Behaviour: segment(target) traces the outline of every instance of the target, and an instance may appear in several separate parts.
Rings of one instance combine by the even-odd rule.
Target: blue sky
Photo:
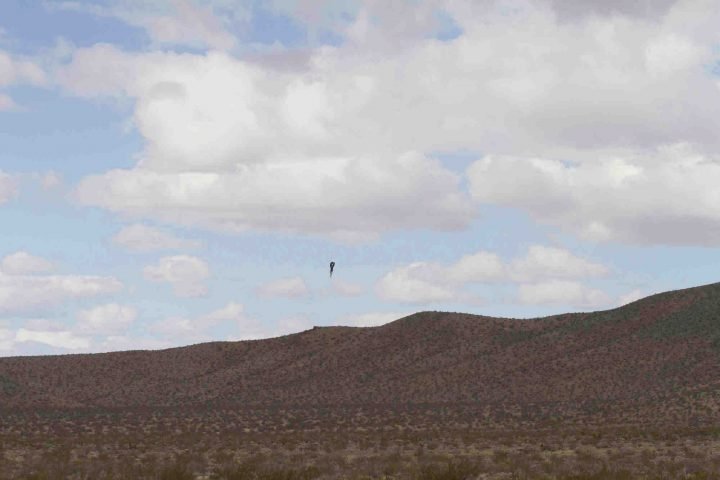
[[[497,0],[482,3],[448,0],[393,2],[235,1],[61,1],[31,2],[12,0],[0,4],[0,299],[0,356],[168,347],[208,341],[265,338],[321,325],[374,326],[419,310],[442,310],[524,318],[563,312],[609,309],[655,292],[715,282],[720,265],[720,177],[718,43],[716,3],[708,0],[669,1],[634,10],[625,2],[585,2]],[[332,280],[327,274],[330,259],[338,263]]]

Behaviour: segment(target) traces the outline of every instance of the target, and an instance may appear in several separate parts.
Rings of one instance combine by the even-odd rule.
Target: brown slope
[[[206,404],[347,404],[468,403],[536,405],[575,402],[579,404],[608,401],[632,404],[665,401],[682,396],[712,398],[716,405],[720,388],[719,348],[720,344],[720,283],[656,295],[614,310],[525,320],[501,319],[459,313],[421,312],[377,328],[324,327],[278,338],[257,341],[209,343],[160,351],[137,351],[87,355],[0,358],[0,408],[183,406]]]

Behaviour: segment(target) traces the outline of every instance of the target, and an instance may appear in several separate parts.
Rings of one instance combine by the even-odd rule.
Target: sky
[[[716,282],[720,279],[720,8],[719,0],[424,0],[268,0],[46,1],[4,0],[0,3],[0,356],[79,353],[164,348],[205,342],[267,338],[325,325],[376,326],[418,311],[436,310],[518,318],[614,308],[654,293]]]

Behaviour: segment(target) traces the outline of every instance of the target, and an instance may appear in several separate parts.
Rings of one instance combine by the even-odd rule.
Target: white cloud
[[[496,254],[484,251],[464,256],[454,264],[447,268],[443,275],[450,281],[458,283],[477,282],[489,282],[501,280],[507,275],[505,266]]]
[[[243,305],[235,302],[230,302],[225,307],[194,318],[180,317],[170,317],[155,323],[150,326],[149,330],[157,334],[191,343],[197,343],[222,339],[211,336],[210,330],[220,326],[224,326],[231,331],[225,340],[242,340],[263,338],[268,336],[268,329],[255,319],[249,317],[245,314]]]
[[[40,183],[43,189],[47,190],[51,190],[57,188],[62,185],[63,181],[62,176],[58,173],[54,171],[49,171],[44,173],[40,179]]]
[[[563,17],[575,18],[593,15],[625,15],[643,18],[651,18],[665,15],[672,6],[679,2],[675,0],[632,1],[620,0],[604,0],[599,2],[595,0],[550,0],[549,2],[557,13]]]
[[[518,300],[522,303],[534,305],[551,304],[555,304],[570,305],[578,307],[594,307],[605,306],[611,303],[611,299],[605,292],[585,286],[578,282],[563,280],[553,280],[544,282],[520,285],[518,289]]]
[[[114,47],[108,44],[97,44],[89,49],[75,49],[72,53],[72,63],[56,73],[58,83],[73,94],[88,97],[104,95],[121,95],[125,90],[125,82],[129,76],[133,75],[134,71],[130,56],[124,55]],[[106,72],[98,70],[99,64],[112,69]],[[105,81],[100,81],[101,77]]]
[[[357,149],[359,132],[354,132],[350,143],[331,137],[325,138],[337,114],[326,109],[359,102],[372,90],[374,80],[354,76],[349,90],[289,74],[278,75],[215,52],[205,56],[149,54],[135,58],[105,45],[78,52],[61,81],[76,93],[89,95],[124,94],[136,99],[135,123],[148,142],[138,167],[87,177],[79,185],[76,193],[80,201],[139,216],[234,231],[251,229],[288,231],[340,237],[370,237],[379,232],[409,228],[455,229],[466,225],[473,213],[467,196],[459,190],[460,178],[433,160],[410,149],[366,152],[367,148]],[[97,64],[112,64],[112,78],[98,77]],[[309,91],[314,97],[313,108],[307,109],[303,99]]]
[[[112,277],[81,275],[8,275],[0,272],[0,313],[19,313],[56,306],[67,300],[77,298],[86,298],[118,292],[123,287],[122,283]]]
[[[364,291],[364,287],[361,285],[335,278],[332,282],[332,291],[342,296],[356,296],[361,295]]]
[[[244,310],[243,305],[235,302],[230,302],[224,307],[208,314],[203,317],[206,323],[210,323],[214,324],[218,322],[229,320],[239,320],[244,318],[243,314]]]
[[[24,84],[39,85],[45,84],[47,80],[44,71],[32,61],[12,56],[4,50],[0,49],[0,89],[14,85]],[[21,107],[9,96],[0,91],[0,112],[5,111],[19,110]],[[2,190],[1,179],[2,172],[0,172],[0,203],[2,203]]]
[[[216,326],[224,323],[228,323],[232,325],[233,331],[229,340],[254,339],[261,338],[264,327],[259,321],[246,315],[243,305],[236,302],[230,302],[224,307],[204,315],[199,318],[199,322],[207,328]]]
[[[24,321],[21,329],[17,329],[11,327],[10,322],[0,321],[0,352],[4,352],[5,355],[15,355],[23,353],[19,345],[29,337],[33,337],[37,336],[37,332],[41,332],[40,335],[43,338],[50,336],[56,343],[64,338],[71,341],[75,338],[72,333],[68,331],[63,323],[55,319],[43,318],[32,318]],[[19,335],[20,330],[25,332]],[[44,340],[42,343],[48,344]]]
[[[145,278],[152,281],[161,282],[167,282],[171,284],[176,295],[182,297],[191,297],[204,296],[207,292],[207,288],[204,282],[210,276],[210,271],[206,262],[199,258],[186,255],[177,255],[161,258],[156,264],[146,266],[143,271]]]
[[[46,319],[33,319],[24,321],[23,327],[15,330],[0,322],[0,350],[12,353],[23,353],[18,348],[22,342],[31,342],[42,343],[53,347],[88,352],[102,352],[123,350],[156,349],[219,340],[233,341],[265,338],[277,334],[276,328],[265,326],[257,320],[246,315],[243,305],[235,302],[230,302],[222,308],[192,317],[169,317],[148,325],[145,334],[129,333],[130,328],[136,323],[137,313],[136,308],[112,303],[78,311],[76,323],[70,328],[61,321]]]
[[[258,296],[270,298],[276,297],[297,298],[307,296],[310,292],[304,280],[300,277],[291,277],[275,280],[267,283],[257,288]]]
[[[662,77],[676,73],[686,71],[694,66],[702,63],[705,53],[701,47],[695,44],[689,39],[673,33],[658,36],[649,41],[646,47],[645,54],[645,59],[646,67],[651,76]]]
[[[12,98],[5,94],[0,93],[0,112],[5,111],[10,111],[19,110],[19,106],[16,104]]]
[[[3,327],[0,323],[0,351],[7,351],[12,350],[15,344],[15,333],[11,329]]]
[[[18,185],[17,178],[0,170],[0,205],[8,201],[16,195],[18,190]]]
[[[116,170],[101,176],[86,177],[79,185],[77,195],[81,202],[135,215],[235,232],[251,229],[307,233],[349,240],[372,238],[376,233],[411,228],[457,229],[466,225],[471,216],[471,209],[463,195],[455,191],[459,177],[441,168],[438,163],[413,153],[398,158],[310,160],[247,168],[241,173],[159,173],[147,170]],[[134,203],[128,202],[128,195],[136,199]]]
[[[587,7],[591,15],[574,14],[559,22],[558,14],[570,9],[568,1],[549,2],[476,2],[409,3],[387,8],[380,4],[364,5],[341,46],[313,49],[306,65],[287,71],[221,54],[127,53],[103,44],[78,50],[58,78],[66,90],[85,96],[118,95],[134,103],[133,121],[146,143],[136,166],[85,177],[75,193],[82,202],[130,215],[232,231],[254,229],[364,239],[392,230],[464,228],[474,215],[458,177],[431,159],[433,152],[474,151],[491,153],[491,158],[537,159],[497,162],[487,174],[488,193],[483,193],[484,182],[475,175],[473,192],[479,201],[490,203],[518,202],[542,219],[594,237],[632,238],[600,219],[590,218],[574,205],[600,205],[634,180],[622,168],[637,163],[634,158],[604,158],[605,152],[634,151],[648,163],[662,145],[688,141],[702,151],[718,151],[720,93],[717,80],[707,68],[716,62],[717,27],[720,11],[709,1],[663,3],[663,8]],[[660,223],[664,236],[686,235],[685,243],[708,242],[701,232],[708,222],[682,211],[669,224]],[[432,18],[441,6],[458,22],[464,34],[446,43],[432,38]],[[625,228],[651,232],[657,215],[626,217],[623,208],[613,208]],[[714,189],[671,186],[680,193],[689,194],[687,204],[703,203]],[[696,165],[678,172],[688,185],[715,167]],[[581,191],[585,172],[602,174]],[[683,219],[690,219],[695,228],[671,228]],[[299,5],[297,15],[316,15],[316,10]],[[578,162],[577,171],[554,158]],[[652,241],[661,236],[654,232],[643,237]],[[498,179],[492,173],[502,170],[506,177]]]
[[[121,335],[111,335],[98,342],[93,348],[93,352],[109,352],[135,350],[153,350],[169,348],[173,346],[171,342],[149,337],[141,337]]]
[[[641,299],[648,295],[640,289],[635,289],[619,297],[617,305],[619,306],[623,306]]]
[[[122,335],[110,335],[100,338],[95,341],[86,333],[65,329],[63,325],[57,325],[57,322],[46,322],[48,328],[43,328],[43,321],[25,322],[25,326],[16,330],[0,327],[0,352],[11,355],[22,355],[28,353],[22,348],[22,344],[33,342],[82,353],[95,353],[128,350],[136,350],[169,348],[174,345],[166,339],[158,339],[145,336],[141,337]]]
[[[140,252],[147,252],[159,250],[176,249],[189,249],[201,247],[201,241],[179,238],[156,228],[141,224],[133,224],[122,228],[112,239],[113,243],[131,251]]]
[[[191,0],[169,0],[170,1],[140,2],[121,2],[108,6],[82,2],[69,1],[50,4],[50,8],[79,11],[100,16],[117,18],[131,25],[145,29],[153,42],[163,45],[182,45],[196,47],[204,47],[223,50],[232,49],[236,44],[236,38],[228,32],[222,17],[210,6],[201,6]],[[238,13],[242,12],[242,7],[238,5],[233,10]]]
[[[437,276],[432,273],[437,270],[436,266],[423,262],[417,262],[395,269],[383,276],[376,285],[376,292],[382,299],[410,303],[427,303],[449,301],[457,298],[457,291],[451,287],[437,282]]]
[[[521,281],[531,280],[537,278],[579,278],[603,276],[610,272],[606,266],[575,256],[570,252],[560,248],[534,245],[529,248],[525,257],[516,259],[511,264],[511,274],[514,279]]]
[[[64,323],[56,319],[42,318],[31,318],[23,321],[23,328],[26,328],[27,330],[40,331],[59,331],[66,330],[66,327]]]
[[[424,303],[448,301],[458,301],[476,303],[481,301],[479,297],[466,293],[465,286],[472,283],[525,282],[541,279],[545,280],[595,277],[607,274],[609,270],[603,265],[581,258],[562,248],[532,245],[524,256],[505,262],[497,255],[491,252],[481,251],[461,257],[458,261],[448,264],[425,262],[418,262],[392,270],[380,279],[376,285],[376,291],[380,297],[386,300],[414,303]]]
[[[360,327],[373,327],[383,325],[409,315],[414,312],[372,312],[362,314],[342,316],[338,320],[338,325]]]
[[[137,313],[136,309],[132,307],[119,305],[115,303],[110,303],[85,310],[79,311],[77,315],[77,322],[75,326],[74,331],[85,334],[96,335],[115,335],[125,332],[133,323],[137,317]]]
[[[595,161],[572,164],[547,159],[489,156],[473,164],[467,171],[472,193],[478,202],[514,207],[527,211],[533,218],[594,241],[615,241],[652,244],[690,244],[717,245],[720,241],[720,195],[715,187],[720,181],[720,156],[700,153],[685,143],[660,147],[652,152],[623,152],[601,156]]]
[[[11,56],[10,54],[0,49],[0,88],[12,85],[24,83],[35,85],[40,85],[45,83],[47,79],[43,70],[31,61]]]
[[[152,38],[157,42],[169,44],[205,45],[210,48],[225,50],[233,48],[235,44],[235,39],[230,33],[226,31],[220,19],[214,15],[211,9],[199,7],[187,0],[174,0],[173,5],[175,10],[171,14],[148,19],[144,24]]]
[[[175,339],[181,339],[187,342],[197,343],[209,341],[209,337],[204,333],[205,329],[203,325],[197,325],[194,319],[179,317],[170,317],[152,324],[149,328],[150,332]]]
[[[49,272],[54,269],[53,263],[41,257],[35,256],[23,251],[19,251],[2,258],[0,262],[0,272],[10,275],[23,275]]]
[[[20,328],[15,335],[15,342],[19,343],[28,342],[35,342],[45,344],[54,347],[72,350],[87,349],[90,347],[90,341],[88,338],[80,337],[69,331],[47,331],[29,330],[24,328]]]
[[[194,317],[169,317],[149,325],[149,331],[164,338],[185,344],[193,344],[214,341],[231,341],[254,340],[274,337],[291,334],[306,330],[313,326],[310,320],[303,316],[284,317],[271,324],[267,324],[246,315],[242,305],[230,302],[226,307],[211,313]]]

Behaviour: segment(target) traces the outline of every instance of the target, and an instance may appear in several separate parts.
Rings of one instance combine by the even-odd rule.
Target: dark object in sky
[[[335,263],[336,262],[332,261],[330,263],[330,276],[331,278],[334,270],[335,264]]]

